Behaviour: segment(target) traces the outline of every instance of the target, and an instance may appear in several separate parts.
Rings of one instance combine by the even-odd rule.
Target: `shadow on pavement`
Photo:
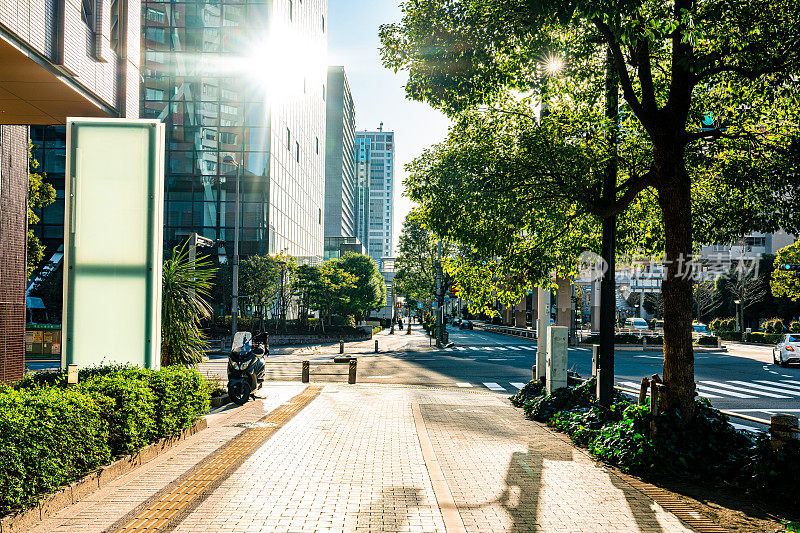
[[[400,486],[389,486],[382,488],[380,499],[370,502],[366,508],[359,510],[356,519],[355,530],[360,531],[401,531],[408,520],[410,509],[419,507],[422,501],[419,488]]]

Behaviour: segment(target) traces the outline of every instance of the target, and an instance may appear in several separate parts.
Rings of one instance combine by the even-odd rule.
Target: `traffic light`
[[[778,267],[780,271],[789,271],[800,272],[800,264],[782,264]]]

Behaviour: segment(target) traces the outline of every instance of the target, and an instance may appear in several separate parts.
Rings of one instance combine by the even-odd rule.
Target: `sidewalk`
[[[167,522],[147,521],[147,512],[172,512],[174,531],[252,532],[393,531],[500,532],[504,531],[669,532],[693,531],[618,473],[596,463],[562,437],[527,419],[502,396],[486,393],[380,384],[317,384],[307,388],[300,384],[270,384],[260,391],[260,399],[240,408],[229,408],[210,415],[209,428],[193,436],[173,450],[46,520],[35,531],[117,531],[128,523],[128,531],[156,531]],[[307,400],[293,417],[274,422],[263,417],[303,391]],[[244,441],[252,444],[252,451],[220,462],[219,454],[230,454]],[[205,484],[179,492],[193,478]],[[135,528],[129,525],[136,516],[143,517]],[[223,465],[209,470],[210,463]]]

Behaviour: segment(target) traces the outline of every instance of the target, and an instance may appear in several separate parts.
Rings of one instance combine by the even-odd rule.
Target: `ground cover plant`
[[[209,408],[210,386],[197,370],[178,367],[167,367],[157,371],[117,366],[80,369],[78,385],[67,386],[65,372],[40,372],[26,376],[12,387],[0,385],[0,515],[32,506],[48,494],[125,454],[132,453],[161,438],[175,435],[192,426]]]
[[[656,481],[660,476],[673,474],[713,480],[752,494],[760,499],[786,505],[793,505],[800,500],[800,486],[796,481],[800,476],[800,440],[789,441],[781,450],[773,450],[767,434],[752,435],[735,429],[727,417],[702,399],[696,401],[696,415],[688,425],[681,420],[678,410],[662,412],[654,417],[647,406],[637,404],[618,392],[610,409],[603,408],[595,403],[596,380],[592,378],[578,385],[560,389],[546,396],[542,382],[531,382],[509,399],[514,405],[523,409],[526,417],[544,423],[569,435],[576,444],[586,448],[597,458],[634,474]]]

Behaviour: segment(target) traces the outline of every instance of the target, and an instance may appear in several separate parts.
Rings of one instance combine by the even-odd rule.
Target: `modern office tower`
[[[240,176],[240,255],[286,252],[297,257],[322,258],[323,249],[324,165],[327,27],[327,0],[281,0],[247,3],[240,0],[202,1],[143,1],[143,117],[161,119],[167,125],[165,247],[184,241],[192,231],[221,243],[220,255],[230,258],[233,251],[237,172]]]
[[[325,197],[324,230],[325,237],[355,237],[355,228],[355,109],[349,85],[343,66],[329,66],[327,77],[328,95],[327,100],[325,174]]]
[[[138,0],[102,0],[74,2],[22,2],[11,0],[0,1],[0,381],[15,380],[22,376],[24,357],[27,197],[29,127],[33,125],[64,124],[69,116],[96,117],[138,117],[139,85],[140,5]],[[60,169],[55,169],[48,178],[62,192],[53,209],[61,209],[63,225],[63,161]]]
[[[356,207],[357,220],[356,235],[367,248],[367,253],[376,260],[392,256],[393,222],[394,137],[394,132],[384,132],[382,123],[377,131],[368,131],[356,132],[356,180],[357,184]]]

